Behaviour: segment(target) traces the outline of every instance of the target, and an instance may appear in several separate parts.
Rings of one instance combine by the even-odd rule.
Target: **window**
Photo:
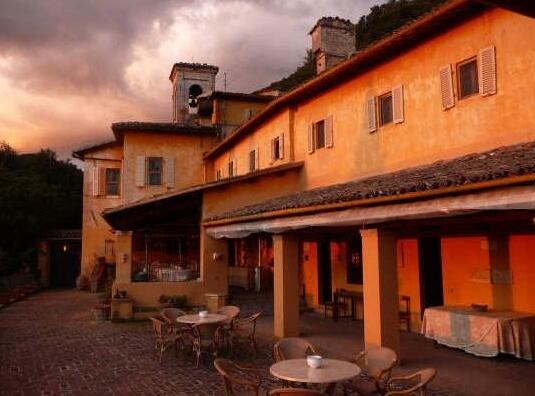
[[[108,196],[120,196],[120,169],[116,168],[107,168],[105,175],[105,194]]]
[[[393,122],[393,99],[391,91],[383,95],[379,96],[378,100],[379,112],[379,122],[381,126]]]
[[[251,150],[249,154],[249,171],[251,172],[255,172],[253,171],[257,170],[257,150]]]
[[[283,141],[283,135],[280,135],[271,140],[271,157],[272,161],[278,160],[283,158],[283,148],[284,150]]]
[[[325,122],[326,121],[322,120],[320,121],[315,123],[315,149],[319,149],[325,147]]]
[[[147,180],[149,186],[157,186],[162,185],[162,171],[163,159],[160,157],[149,157],[147,160]]]
[[[356,236],[351,239],[348,243],[348,247],[347,268],[347,284],[363,284],[362,257],[362,242],[360,236]]]
[[[222,179],[222,169],[221,171],[220,169],[216,171],[216,180],[219,181]]]
[[[233,161],[229,161],[228,166],[228,173],[229,177],[233,177],[236,176],[235,173],[235,161],[231,160]]]
[[[473,95],[479,93],[478,71],[477,68],[477,58],[472,58],[472,59],[459,63],[457,67],[458,84],[458,88],[459,100]]]

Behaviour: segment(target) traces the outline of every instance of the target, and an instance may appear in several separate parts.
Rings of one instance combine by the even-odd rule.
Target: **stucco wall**
[[[171,189],[180,189],[203,183],[202,155],[215,144],[215,137],[209,136],[146,133],[142,132],[131,132],[125,134],[124,141],[125,173],[124,171],[125,189],[124,198],[125,202],[135,201],[144,197],[165,192]],[[165,182],[165,175],[166,167],[164,162],[163,171],[163,184],[159,186],[151,186],[137,187],[135,183],[136,167],[136,160],[137,156],[152,157],[163,157],[165,163],[165,158],[175,158],[175,175],[173,187],[168,187]]]

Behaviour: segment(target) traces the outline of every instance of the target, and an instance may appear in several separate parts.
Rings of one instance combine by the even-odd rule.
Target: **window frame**
[[[394,109],[393,96],[393,92],[394,91],[390,90],[378,96],[377,97],[377,104],[378,126],[381,127],[394,123]],[[383,100],[390,97],[390,120],[385,122],[383,115]]]
[[[104,193],[106,197],[119,197],[121,194],[121,169],[119,168],[115,168],[111,167],[113,168],[105,168]],[[117,180],[112,182],[111,180],[110,182],[109,174],[113,172],[113,173],[117,174]],[[115,186],[117,194],[113,194],[109,193],[109,186]]]
[[[280,147],[281,141],[281,140],[280,136],[276,136],[278,137],[273,138],[273,156],[272,160],[275,161],[280,159],[281,155]]]
[[[322,119],[315,122],[314,123],[314,150],[316,150],[326,148],[326,119]],[[320,139],[319,138],[320,134],[319,131],[320,127],[319,129],[320,124],[322,127],[322,144],[320,147],[319,143]]]
[[[257,160],[257,151],[256,149],[249,151],[249,172],[253,172],[257,170],[256,166]]]
[[[233,160],[229,160],[228,165],[228,177],[231,178],[235,176],[234,171],[235,161]]]
[[[480,68],[477,55],[459,62],[457,62],[455,70],[456,70],[456,80],[457,96],[458,100],[466,99],[474,96],[479,95],[480,91],[479,84],[479,66]],[[475,91],[465,95],[462,95],[461,86],[462,88],[461,79],[461,69],[462,67],[473,63],[475,66]]]
[[[163,157],[147,157],[146,162],[146,185],[150,187],[162,186],[163,184],[163,168],[164,164]],[[159,171],[157,171],[151,170],[151,162],[153,161],[157,161],[160,163],[160,167]],[[159,183],[152,183],[151,180],[151,175],[153,175],[154,174],[158,174],[159,176]]]
[[[217,169],[216,172],[216,181],[218,181],[222,180],[223,176],[222,178],[222,171],[221,169]]]

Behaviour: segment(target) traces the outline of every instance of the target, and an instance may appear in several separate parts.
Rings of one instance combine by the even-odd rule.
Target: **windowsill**
[[[104,197],[107,199],[118,199],[122,197],[119,195],[105,195]]]

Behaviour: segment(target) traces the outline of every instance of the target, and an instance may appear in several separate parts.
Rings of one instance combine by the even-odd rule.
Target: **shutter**
[[[334,116],[330,115],[325,119],[325,147],[330,148],[334,147],[333,146],[333,117]]]
[[[99,195],[99,177],[100,173],[99,172],[99,168],[95,166],[91,170],[91,180],[92,196],[96,197],[97,196]]]
[[[145,186],[146,176],[146,162],[145,157],[141,156],[137,156],[136,159],[135,183],[136,187],[141,187]]]
[[[442,109],[447,110],[455,105],[452,76],[452,69],[450,63],[448,65],[441,67],[439,71],[442,108]]]
[[[175,159],[172,157],[166,157],[165,160],[166,167],[165,171],[166,181],[166,186],[169,188],[173,188],[175,185]]]
[[[283,132],[280,136],[279,141],[279,159],[283,159],[284,157],[284,134]]]
[[[314,152],[315,148],[315,135],[314,133],[315,125],[316,124],[312,123],[310,125],[309,123],[308,134],[308,153],[311,154]]]
[[[237,161],[235,158],[233,161],[233,176],[236,177],[237,175]]]
[[[376,105],[376,99],[377,98],[373,97],[367,99],[367,103],[366,108],[367,106],[367,128],[369,133],[375,132],[377,129]]]
[[[403,86],[401,85],[393,88],[392,91],[393,113],[393,123],[402,123],[404,120],[404,107]]]
[[[256,148],[255,151],[255,170],[259,170],[260,169],[259,164],[259,148]]]
[[[275,161],[275,139],[271,139],[270,141],[271,147],[271,163]]]
[[[101,196],[105,196],[106,194],[106,168],[98,168],[98,195]]]
[[[495,47],[491,46],[480,50],[479,55],[479,87],[480,95],[485,96],[491,95],[496,93],[497,89],[496,76],[496,70]]]

